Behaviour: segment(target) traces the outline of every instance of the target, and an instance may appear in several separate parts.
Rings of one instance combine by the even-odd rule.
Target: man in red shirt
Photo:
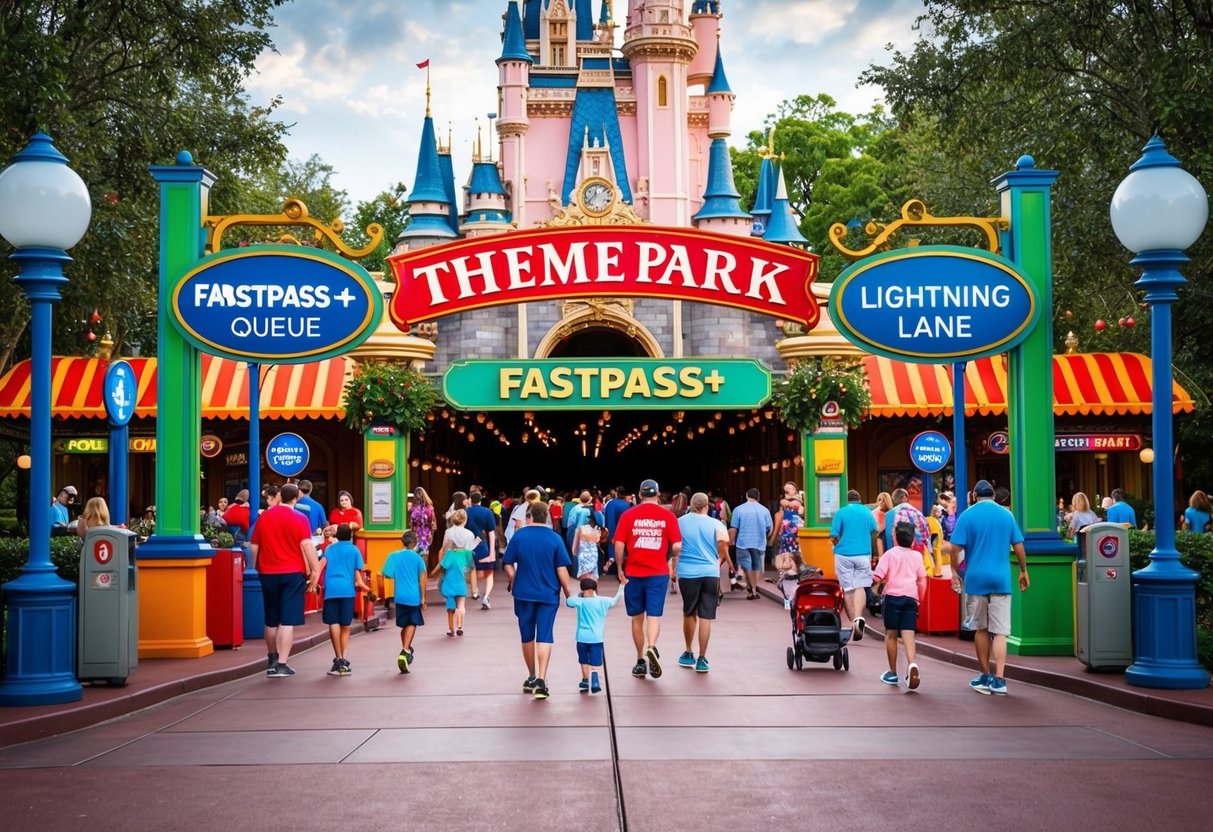
[[[653,479],[645,479],[640,486],[640,502],[620,515],[614,538],[615,559],[618,569],[629,579],[624,588],[625,607],[631,619],[632,633],[637,652],[637,662],[632,671],[633,677],[642,678],[649,674],[655,680],[662,675],[657,644],[667,591],[672,573],[670,560],[678,555],[681,548],[681,536],[676,516],[658,504],[659,486]]]
[[[242,543],[247,540],[248,536],[250,519],[250,508],[248,504],[249,494],[248,489],[242,489],[236,495],[233,502],[222,515],[222,519],[227,525],[234,536],[237,544]]]
[[[304,624],[304,593],[315,591],[319,578],[319,564],[308,519],[294,508],[299,495],[298,486],[288,483],[279,489],[277,502],[268,498],[270,507],[257,518],[250,541],[250,552],[253,568],[259,572],[265,617],[265,639],[267,646],[267,676],[272,678],[293,677],[294,672],[287,663],[293,643],[293,627]]]

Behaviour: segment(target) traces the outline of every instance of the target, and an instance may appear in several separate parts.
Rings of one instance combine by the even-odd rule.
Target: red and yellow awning
[[[1150,358],[1136,353],[1086,353],[1058,355],[1053,358],[1054,411],[1056,415],[1105,415],[1148,414],[1152,412]],[[877,356],[868,356],[863,363],[868,378],[872,401],[870,412],[874,417],[950,415],[953,411],[951,366],[945,365],[909,364]],[[966,390],[965,414],[995,415],[1005,413],[1007,408],[1007,374],[1005,358],[998,356],[968,362],[965,371]],[[1173,383],[1173,413],[1191,412],[1196,408],[1192,398],[1178,383]]]
[[[344,418],[343,389],[354,365],[352,360],[341,357],[304,364],[261,366],[260,411],[263,418]],[[52,407],[55,418],[105,418],[103,399],[103,382],[108,360],[94,358],[60,357],[52,361]],[[202,418],[245,419],[248,413],[248,364],[203,354],[201,361]],[[0,379],[0,417],[29,417],[30,363],[28,359],[18,363]],[[156,415],[156,385],[157,363],[155,358],[128,358],[138,381],[135,417],[152,417]]]

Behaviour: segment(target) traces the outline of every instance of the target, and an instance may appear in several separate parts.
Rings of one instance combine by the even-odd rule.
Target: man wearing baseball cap
[[[56,498],[51,505],[51,524],[52,534],[58,533],[63,534],[68,533],[70,528],[70,515],[68,509],[68,505],[75,502],[78,495],[77,490],[74,486],[68,485],[61,489]]]
[[[975,484],[974,491],[977,501],[959,516],[950,541],[944,543],[953,564],[952,588],[958,593],[966,592],[965,627],[976,631],[974,641],[980,675],[969,683],[972,689],[983,694],[1007,695],[1004,673],[1011,614],[1011,575],[1008,550],[1013,549],[1019,563],[1019,591],[1026,591],[1030,585],[1022,533],[1011,512],[994,501],[995,489],[989,481],[982,479]]]
[[[633,638],[637,653],[637,662],[632,672],[637,679],[648,675],[657,680],[662,674],[657,644],[667,591],[672,573],[671,560],[676,558],[681,548],[681,536],[676,516],[658,504],[659,487],[656,481],[647,478],[641,483],[639,491],[640,503],[621,514],[614,536],[615,559],[620,573],[628,577],[624,592],[625,608],[630,618]]]

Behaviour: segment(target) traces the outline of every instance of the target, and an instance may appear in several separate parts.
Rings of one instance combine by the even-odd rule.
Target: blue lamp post
[[[1110,213],[1113,229],[1122,244],[1137,255],[1131,263],[1142,268],[1142,275],[1135,285],[1143,290],[1151,311],[1152,420],[1155,455],[1153,474],[1156,544],[1147,567],[1133,573],[1134,662],[1126,672],[1126,681],[1137,686],[1170,689],[1206,688],[1210,676],[1196,660],[1195,586],[1199,575],[1181,564],[1175,541],[1172,411],[1172,304],[1178,300],[1177,290],[1186,283],[1178,268],[1189,260],[1182,252],[1198,240],[1208,219],[1208,198],[1202,186],[1166,151],[1163,141],[1155,134],[1112,197]]]
[[[53,305],[60,300],[60,287],[67,282],[61,267],[72,259],[65,253],[83,237],[91,217],[91,201],[87,188],[46,134],[38,132],[0,175],[0,234],[17,250],[10,256],[20,269],[15,281],[21,288],[31,307],[30,484],[30,552],[20,577],[2,586],[8,605],[6,677],[0,684],[0,705],[35,705],[71,702],[82,699],[82,689],[75,676],[76,630],[75,586],[59,577],[50,557],[51,441],[51,342]]]

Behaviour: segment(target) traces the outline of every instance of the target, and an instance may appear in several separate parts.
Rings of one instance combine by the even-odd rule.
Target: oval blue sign
[[[1010,260],[987,251],[951,246],[922,246],[877,254],[853,264],[834,281],[828,303],[833,321],[844,338],[870,352],[913,363],[948,363],[1003,353],[1018,344],[1030,334],[1040,314],[1040,303],[1034,286]]]
[[[309,459],[310,451],[305,441],[297,434],[286,432],[276,436],[266,445],[266,462],[271,471],[285,477],[296,477],[306,469]]]
[[[932,474],[943,470],[951,456],[951,446],[949,440],[941,432],[931,430],[920,433],[911,440],[910,447],[910,454],[911,462],[922,472]]]
[[[110,363],[104,376],[103,389],[104,403],[108,419],[112,427],[122,427],[129,423],[134,414],[137,397],[137,382],[133,368],[127,361],[115,360]]]
[[[204,258],[178,281],[171,298],[174,323],[183,336],[204,352],[237,360],[271,363],[304,363],[342,354],[365,340],[382,318],[382,296],[368,272],[360,266],[328,252],[292,246],[255,246],[221,251]]]

